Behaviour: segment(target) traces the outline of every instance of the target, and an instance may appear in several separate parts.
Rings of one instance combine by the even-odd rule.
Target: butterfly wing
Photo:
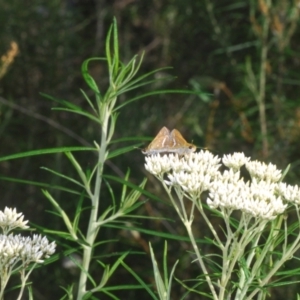
[[[184,147],[188,145],[187,141],[185,140],[181,134],[177,129],[173,129],[170,134],[170,138],[173,144],[173,147]]]
[[[161,150],[167,148],[170,143],[170,132],[168,128],[164,127],[163,127],[156,136],[150,144],[142,151],[143,153],[148,155],[155,154],[160,152],[164,152]]]
[[[196,146],[186,141],[181,134],[177,129],[173,129],[170,134],[170,140],[172,141],[173,145],[173,151],[171,152],[175,152],[181,155],[193,152],[196,150]]]

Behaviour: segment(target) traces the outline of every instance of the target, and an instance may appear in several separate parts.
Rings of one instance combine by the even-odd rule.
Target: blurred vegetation
[[[0,41],[0,120],[1,156],[30,150],[64,146],[89,145],[99,138],[100,132],[86,121],[75,115],[52,111],[55,104],[39,94],[49,94],[58,98],[71,100],[78,105],[86,105],[79,88],[87,89],[80,74],[81,64],[88,57],[103,56],[105,36],[113,17],[117,17],[121,52],[124,61],[131,59],[134,54],[145,52],[145,58],[140,74],[165,66],[174,67],[168,74],[177,77],[171,81],[154,84],[152,89],[189,89],[197,91],[198,95],[167,94],[148,98],[125,107],[121,112],[114,139],[130,136],[154,136],[162,126],[179,129],[186,139],[201,147],[206,147],[215,153],[229,153],[242,150],[248,156],[277,164],[280,169],[291,163],[292,167],[285,181],[299,183],[300,113],[300,43],[299,18],[300,0],[250,0],[240,1],[218,0],[187,1],[175,0],[98,0],[32,1],[0,0]],[[15,207],[34,223],[58,230],[63,226],[59,222],[53,223],[53,216],[46,211],[52,208],[40,191],[39,187],[8,181],[3,178],[0,183],[1,206]],[[1,176],[31,181],[46,182],[53,186],[65,184],[39,168],[43,166],[66,172],[71,168],[63,155],[46,155],[33,158],[7,161],[0,164]],[[158,260],[163,248],[163,240],[142,234],[135,236],[109,228],[102,237],[119,239],[119,243],[107,246],[99,256],[128,249],[147,251],[144,256],[133,256],[127,262],[151,284],[153,278],[147,243],[150,239]],[[58,299],[63,293],[59,286],[67,286],[76,280],[76,274],[63,267],[61,261],[36,271],[32,276],[35,299]],[[146,174],[143,166],[144,156],[138,150],[112,160],[106,167],[108,172],[122,177],[130,167],[132,182],[138,183]],[[176,242],[169,244],[170,264],[180,257],[180,262],[175,275],[182,279],[196,278],[186,244]],[[147,202],[139,214],[167,217],[176,221],[176,215],[162,204]],[[148,221],[141,226],[159,231],[185,235],[183,228],[176,222],[158,222]],[[91,73],[100,85],[107,82],[107,72],[101,63],[93,63]],[[271,298],[278,299],[295,297],[297,286],[279,289]],[[123,299],[147,299],[144,291],[123,291],[118,295]],[[125,282],[136,284],[135,280],[125,271],[120,270],[111,285]],[[150,175],[146,189],[164,198],[161,187]],[[56,199],[63,199],[67,210],[72,211],[77,206],[69,196],[56,191]],[[78,155],[79,159],[88,166],[95,158]],[[184,289],[178,285],[174,290],[174,299],[179,299]],[[201,221],[197,221],[202,236],[206,236]],[[200,299],[199,296],[190,295],[188,299]]]

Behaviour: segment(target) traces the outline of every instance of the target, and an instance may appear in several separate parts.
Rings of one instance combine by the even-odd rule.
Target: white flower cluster
[[[242,153],[235,153],[231,155],[225,155],[222,159],[223,164],[230,169],[223,172],[219,171],[221,159],[207,151],[201,151],[180,157],[172,154],[163,156],[155,155],[146,157],[146,162],[145,166],[148,171],[160,179],[165,181],[171,187],[180,187],[188,198],[192,199],[199,198],[203,191],[208,191],[207,203],[212,208],[235,210],[239,210],[255,218],[270,220],[274,219],[278,215],[284,212],[289,202],[296,204],[300,204],[300,191],[298,186],[287,185],[279,181],[283,173],[272,164],[267,164],[256,161],[252,161]],[[244,164],[250,175],[251,181],[246,181],[240,175],[240,169]]]
[[[12,268],[14,269],[19,268],[21,264],[24,268],[28,266],[28,264],[33,262],[38,263],[42,263],[44,258],[47,258],[55,252],[56,245],[55,242],[49,243],[46,237],[42,237],[41,235],[33,235],[33,237],[24,237],[20,235],[15,235],[11,234],[7,235],[0,234],[0,270],[4,270],[8,268]]]
[[[21,265],[25,268],[30,262],[42,263],[44,258],[47,258],[55,252],[56,242],[49,243],[46,237],[34,234],[32,237],[24,237],[20,235],[8,234],[12,230],[17,228],[22,229],[26,229],[30,227],[26,225],[28,221],[23,221],[24,217],[22,213],[17,213],[16,208],[13,209],[5,207],[4,211],[0,211],[0,228],[2,228],[3,234],[0,234],[0,272],[2,272],[8,268],[15,268]]]
[[[229,154],[230,155],[224,155],[222,159],[223,164],[229,168],[233,169],[234,170],[239,170],[245,163],[249,162],[250,158],[245,157],[244,153],[234,153],[233,155]]]
[[[220,166],[220,160],[217,156],[213,156],[209,151],[201,151],[182,157],[173,154],[160,156],[161,155],[156,155],[145,157],[146,161],[145,168],[154,175],[161,178],[166,173],[168,173],[168,180],[164,181],[171,186],[180,186],[185,192],[193,197],[199,197],[203,191],[208,190],[211,182],[218,173],[218,170]]]
[[[5,207],[4,211],[0,211],[0,228],[2,228],[3,233],[6,234],[15,228],[26,229],[30,227],[26,225],[29,221],[23,221],[24,215],[23,217],[22,213],[17,213],[16,209],[15,208],[13,209]]]
[[[247,163],[246,162],[246,167],[250,174],[252,178],[256,178],[259,180],[261,180],[269,182],[278,182],[282,175],[282,171],[277,169],[276,165],[271,164],[271,163],[267,165],[267,164],[257,161],[251,161]]]

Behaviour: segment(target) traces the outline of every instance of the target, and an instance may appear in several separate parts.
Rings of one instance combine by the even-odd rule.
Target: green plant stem
[[[224,219],[226,226],[227,230],[226,235],[226,243],[224,247],[222,244],[218,245],[222,250],[222,262],[223,260],[222,269],[222,274],[220,282],[220,286],[219,299],[225,299],[226,294],[226,288],[230,279],[231,279],[232,273],[237,261],[243,253],[244,246],[242,242],[246,237],[248,233],[244,232],[240,240],[237,240],[237,236],[239,231],[240,231],[241,223],[237,229],[236,232],[232,232],[230,225],[230,213],[228,214],[224,213]]]
[[[187,231],[198,261],[203,272],[206,280],[208,284],[214,300],[219,300],[215,289],[208,272],[204,262],[200,253],[195,239],[192,230],[193,217],[189,218],[185,208],[184,201],[184,193],[179,191],[181,190],[179,189],[175,189],[177,195],[180,203],[181,209],[178,206],[176,202],[173,198],[171,193],[169,189],[166,185],[162,178],[161,177],[161,181],[169,197],[169,198],[178,214],[183,223],[186,228]]]
[[[245,237],[244,242],[242,240],[242,245],[240,245],[241,251],[243,253],[245,253],[245,249],[248,244],[252,242],[251,246],[251,250],[249,252],[246,262],[246,266],[249,271],[252,261],[255,256],[257,246],[264,228],[266,224],[266,221],[260,224],[256,224],[244,232],[243,236]],[[235,299],[239,300],[244,298],[250,286],[250,285],[258,271],[269,249],[270,244],[266,247],[264,247],[259,259],[255,263],[251,269],[250,274],[246,281],[245,271],[241,266],[240,271],[241,275],[239,283],[239,288],[235,297]]]
[[[212,233],[214,237],[219,245],[222,245],[221,241],[217,233],[203,209],[203,207],[201,203],[201,200],[199,200],[196,198],[191,200],[194,202],[195,202],[198,209],[201,214],[201,215],[205,221]],[[223,246],[221,246],[221,250],[223,250]]]
[[[242,268],[240,268],[241,277],[240,278],[239,285],[240,289],[237,290],[237,295],[236,293],[235,299],[241,299],[241,294],[242,292],[241,287],[244,287],[246,279],[246,275]],[[250,267],[250,265],[255,255],[255,249],[258,243],[260,237],[258,236],[257,236],[252,246],[252,249],[247,259],[246,264],[249,269]]]
[[[214,300],[221,300],[217,295],[217,294],[206,267],[201,255],[192,231],[192,222],[187,220],[184,223],[194,250],[197,257],[197,259],[204,274],[206,280],[208,284]]]
[[[252,293],[244,300],[252,300],[255,295],[256,294],[261,291],[261,287],[265,286],[269,281],[271,278],[287,260],[291,258],[296,251],[300,248],[300,233],[298,233],[297,237],[293,243],[282,256],[281,259],[276,262],[274,266],[270,271],[265,278],[261,280],[260,285],[259,287],[252,291]],[[300,221],[299,219],[299,223],[300,225]]]
[[[164,188],[168,195],[171,202],[177,213],[182,221],[184,220],[184,218],[180,209],[179,209],[177,204],[173,198],[171,194],[171,192],[167,185],[165,183],[163,177],[158,177],[158,178],[161,182]]]
[[[31,267],[31,268],[27,273],[26,275],[25,269],[23,269],[20,271],[21,281],[21,287],[17,300],[21,300],[22,299],[22,295],[23,295],[27,280],[28,280],[29,276],[34,269],[37,264],[38,263],[34,263]]]
[[[1,286],[0,287],[0,300],[3,300],[4,298],[4,294],[5,288],[7,284],[12,272],[12,268],[7,268],[6,272],[1,274],[0,277]]]
[[[222,251],[222,274],[220,282],[220,284],[219,299],[223,299],[225,297],[226,287],[227,284],[229,279],[230,274],[229,270],[232,269],[228,266],[230,266],[230,259],[229,250],[233,240],[234,240],[234,235],[231,229],[230,225],[229,218],[226,218],[226,216],[230,216],[230,212],[229,214],[222,214],[224,215],[224,219],[227,232],[226,237],[226,242],[224,247],[220,240],[218,240],[218,245],[219,247]]]
[[[103,103],[102,111],[103,115],[101,143],[99,150],[97,167],[96,176],[95,186],[93,195],[91,199],[92,205],[87,232],[86,240],[89,246],[83,245],[83,255],[82,270],[80,276],[78,292],[77,300],[81,300],[86,292],[86,285],[87,281],[90,262],[92,257],[93,245],[100,228],[97,222],[98,215],[101,185],[102,181],[103,167],[106,157],[107,141],[107,133],[110,113],[108,112],[106,103]]]

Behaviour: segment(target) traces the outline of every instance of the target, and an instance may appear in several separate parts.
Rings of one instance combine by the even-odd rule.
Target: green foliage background
[[[124,108],[118,120],[115,139],[132,136],[154,136],[162,126],[179,129],[187,140],[201,147],[207,147],[217,154],[242,151],[253,158],[272,162],[283,168],[292,163],[287,179],[290,183],[298,183],[300,113],[299,87],[300,83],[299,1],[248,0],[244,1],[214,0],[148,0],[114,0],[82,0],[48,1],[34,0],[22,2],[15,0],[8,1],[0,0],[0,56],[7,54],[13,41],[18,45],[19,52],[0,81],[0,156],[37,149],[66,146],[89,145],[99,138],[100,131],[78,116],[50,110],[55,105],[39,93],[45,93],[61,99],[66,99],[87,108],[79,89],[87,89],[80,72],[83,59],[94,56],[103,56],[105,36],[113,17],[117,17],[121,55],[124,62],[130,60],[134,54],[145,52],[145,58],[140,74],[166,66],[173,66],[172,70],[156,75],[161,76],[171,75],[176,77],[172,80],[159,82],[150,89],[188,89],[197,91],[199,95],[169,94],[149,97]],[[62,224],[46,211],[52,208],[36,185],[7,181],[6,177],[37,182],[46,182],[50,185],[69,185],[39,168],[44,166],[73,175],[69,164],[62,154],[58,154],[1,162],[0,167],[1,180],[0,184],[1,206],[17,207],[33,223],[60,231]],[[137,238],[125,232],[110,228],[102,232],[103,239],[118,239],[118,243],[108,245],[95,255],[101,257],[129,249],[145,253],[145,255],[132,255],[128,263],[151,284],[153,278],[147,243],[151,239],[158,261],[162,252],[164,239],[142,234]],[[35,299],[58,299],[63,294],[59,286],[66,286],[77,280],[77,275],[62,267],[62,259],[54,264],[38,270],[32,274]],[[143,176],[149,176],[147,189],[163,199],[164,195],[154,178],[146,174],[143,166],[144,156],[137,150],[110,161],[106,168],[106,173],[123,177],[127,169],[131,169],[131,181],[138,184]],[[181,280],[197,277],[197,268],[191,264],[191,258],[187,253],[187,245],[177,241],[169,245],[170,264],[180,257],[180,262],[176,274]],[[249,66],[258,80],[261,70],[265,70],[265,124],[268,134],[263,136],[258,105],[249,86]],[[172,234],[185,235],[183,228],[175,221],[140,222],[141,227]],[[162,216],[176,221],[176,215],[165,205],[149,202],[137,213],[149,216]],[[105,86],[108,80],[104,65],[94,62],[89,70],[99,84]],[[57,191],[55,196],[70,213],[75,210],[76,204],[70,196]],[[271,299],[292,298],[300,290],[291,286],[278,290]],[[137,284],[125,270],[120,270],[114,281],[109,284]],[[144,291],[121,291],[121,299],[148,299]],[[95,158],[78,153],[79,159],[86,165],[93,165]],[[182,288],[178,285],[174,290],[174,300],[184,293]],[[205,228],[201,227],[201,220],[197,220],[199,227],[199,236],[205,236]],[[268,50],[267,56],[262,60],[262,50],[265,46]],[[271,9],[265,11],[266,3],[271,3]],[[262,35],[267,22],[267,36]],[[201,299],[191,295],[189,299]],[[114,187],[117,194],[119,186]]]

